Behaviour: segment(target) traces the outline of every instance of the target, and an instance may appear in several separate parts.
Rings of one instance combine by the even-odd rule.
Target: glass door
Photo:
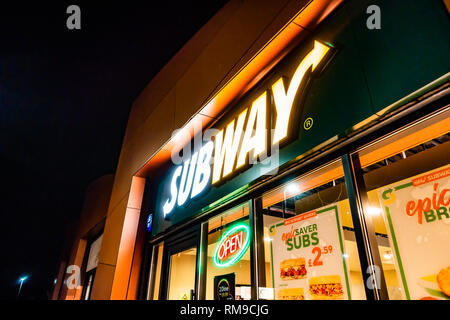
[[[160,293],[160,297],[170,300],[195,300],[196,274],[199,233],[198,230],[191,230],[171,239],[168,239],[165,246],[164,251],[163,284]]]
[[[169,277],[168,300],[194,300],[195,277],[196,265],[197,247],[192,247],[182,251],[172,254],[170,258]]]

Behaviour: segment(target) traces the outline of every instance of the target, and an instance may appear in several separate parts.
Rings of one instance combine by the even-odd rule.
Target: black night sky
[[[115,171],[130,109],[133,101],[152,78],[170,59],[224,4],[224,0],[207,2],[185,1],[164,1],[152,6],[151,1],[141,2],[54,1],[16,2],[13,6],[3,1],[0,5],[0,110],[1,214],[1,279],[0,298],[16,299],[19,276],[30,275],[21,292],[21,299],[48,299],[57,270],[57,264],[67,229],[79,216],[87,184],[99,177]],[[82,30],[66,29],[66,8],[73,3],[79,5],[81,10]]]

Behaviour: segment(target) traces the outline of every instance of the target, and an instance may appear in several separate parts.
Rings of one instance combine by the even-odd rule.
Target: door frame
[[[183,231],[169,238],[164,241],[164,247],[162,263],[161,276],[161,282],[159,295],[159,299],[164,300],[168,300],[169,286],[170,278],[171,256],[175,254],[191,248],[195,247],[197,251],[196,260],[195,270],[194,271],[195,281],[193,289],[197,288],[198,277],[197,273],[200,238],[200,225],[198,225]],[[195,292],[194,295],[195,298]]]

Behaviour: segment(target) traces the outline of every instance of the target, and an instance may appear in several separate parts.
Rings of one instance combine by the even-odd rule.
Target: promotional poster
[[[289,219],[284,220],[270,228],[270,234],[273,239],[271,243],[273,285],[276,298],[280,300],[320,300],[351,299],[346,262],[345,263],[343,235],[337,204],[301,214]]]

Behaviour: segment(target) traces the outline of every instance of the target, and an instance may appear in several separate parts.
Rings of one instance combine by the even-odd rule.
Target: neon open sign
[[[247,250],[250,244],[250,231],[249,227],[245,224],[238,224],[233,227],[226,232],[222,237],[219,242],[217,246],[213,257],[213,261],[216,266],[221,267],[227,267],[232,265],[239,261],[243,256]]]

